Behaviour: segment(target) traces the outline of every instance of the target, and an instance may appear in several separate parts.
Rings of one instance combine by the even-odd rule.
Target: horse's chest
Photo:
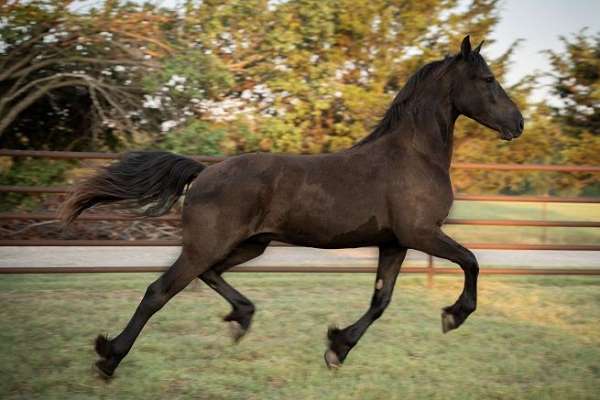
[[[402,184],[394,186],[394,191],[390,194],[391,214],[395,226],[399,224],[418,225],[429,224],[433,223],[438,224],[442,222],[448,215],[453,202],[453,194],[451,184],[449,177],[428,172],[422,173],[402,181]]]

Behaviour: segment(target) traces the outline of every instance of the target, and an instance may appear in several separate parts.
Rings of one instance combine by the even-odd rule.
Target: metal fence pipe
[[[512,171],[534,171],[565,172],[600,173],[600,167],[591,165],[552,165],[530,164],[509,164],[487,163],[475,163],[457,162],[452,164],[452,168],[470,170],[474,169],[481,170]],[[52,159],[100,159],[105,160],[118,159],[121,153],[85,152],[59,151],[29,150],[20,150],[0,149],[0,156],[19,157],[38,157]],[[189,155],[187,156],[201,162],[213,163],[225,160],[228,157],[220,156],[203,156]]]

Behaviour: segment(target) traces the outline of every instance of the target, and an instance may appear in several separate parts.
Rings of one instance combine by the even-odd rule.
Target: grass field
[[[151,320],[130,355],[125,359],[112,381],[105,383],[92,372],[92,341],[97,333],[117,333],[127,321],[153,274],[109,274],[2,276],[0,280],[0,399],[45,399],[94,398],[117,399],[179,398],[214,399],[591,399],[598,398],[600,383],[600,278],[590,277],[481,277],[479,310],[458,330],[442,336],[438,309],[454,301],[462,286],[460,277],[437,277],[434,289],[425,288],[425,277],[404,275],[398,282],[394,300],[382,318],[367,333],[339,371],[327,371],[322,358],[326,326],[331,323],[345,325],[355,320],[367,307],[372,287],[372,275],[240,274],[229,274],[228,279],[257,304],[258,310],[252,330],[238,345],[232,345],[220,317],[228,311],[228,305],[209,289],[201,285],[192,286],[179,295]]]

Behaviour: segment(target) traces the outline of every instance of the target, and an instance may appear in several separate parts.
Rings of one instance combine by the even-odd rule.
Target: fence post
[[[433,256],[428,254],[427,276],[427,286],[428,288],[432,288],[433,286],[434,266],[433,267],[434,261]]]
[[[542,205],[542,220],[545,221],[547,220],[547,202],[543,202]],[[546,243],[547,235],[546,227],[543,227],[542,230],[542,236],[541,241],[542,243]],[[546,197],[549,195],[545,194],[544,196]]]

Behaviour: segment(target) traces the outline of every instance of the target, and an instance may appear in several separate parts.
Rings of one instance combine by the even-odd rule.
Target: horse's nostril
[[[522,117],[519,122],[519,132],[522,132],[524,128],[524,120]]]

